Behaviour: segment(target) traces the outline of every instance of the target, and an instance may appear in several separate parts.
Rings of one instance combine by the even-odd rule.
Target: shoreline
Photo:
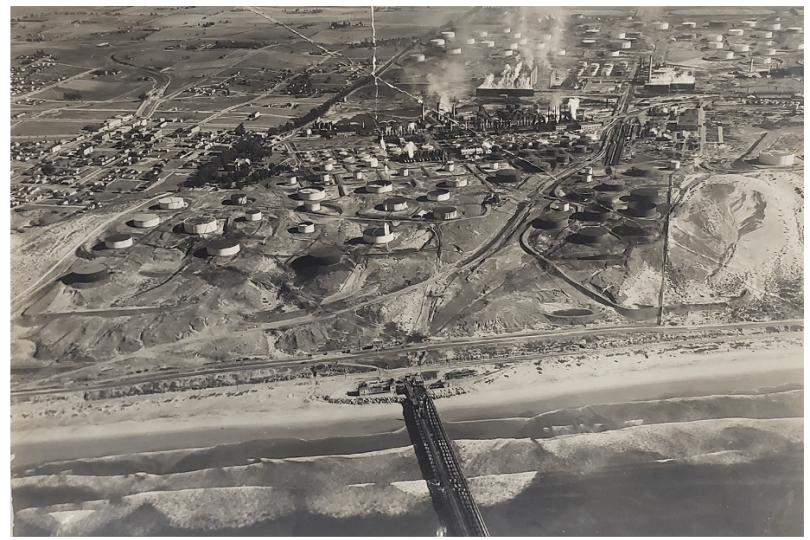
[[[745,392],[803,382],[803,346],[792,345],[787,348],[734,350],[708,354],[679,354],[631,355],[609,362],[607,358],[596,358],[590,365],[552,364],[544,367],[540,376],[532,362],[515,364],[502,371],[492,384],[476,383],[470,393],[437,400],[437,408],[445,423],[515,418],[527,418],[548,411],[598,404]],[[289,439],[318,440],[339,437],[358,437],[388,434],[404,429],[401,406],[397,404],[338,405],[292,398],[273,398],[260,411],[239,410],[240,402],[236,401],[226,410],[221,406],[195,414],[184,414],[180,404],[162,409],[164,416],[169,408],[176,417],[110,422],[111,416],[99,415],[108,423],[50,426],[22,431],[12,428],[12,453],[16,455],[12,465],[17,469],[38,463],[115,455],[199,448],[257,440]],[[257,394],[238,397],[255,408],[264,398]]]

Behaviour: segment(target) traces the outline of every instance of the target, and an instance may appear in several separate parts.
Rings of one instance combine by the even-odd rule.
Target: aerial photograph
[[[803,358],[804,208],[804,8],[800,6],[387,6],[11,6],[10,11],[10,533],[17,536],[800,536],[804,534]]]

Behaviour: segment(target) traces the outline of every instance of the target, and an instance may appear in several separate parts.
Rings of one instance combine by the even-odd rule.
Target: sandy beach
[[[232,389],[205,390],[91,402],[29,403],[14,406],[12,417],[12,448],[14,469],[45,461],[203,447],[261,439],[295,439],[312,440],[336,437],[357,437],[392,432],[403,429],[402,410],[399,404],[357,405],[335,405],[311,399],[314,393],[330,394],[352,383],[337,377],[317,382],[290,382],[273,386],[240,387],[241,395],[235,395]],[[631,353],[591,355],[582,361],[543,362],[541,374],[533,362],[522,362],[497,371],[493,366],[491,375],[464,385],[470,393],[439,400],[436,405],[445,422],[531,416],[556,409],[604,403],[738,392],[803,382],[803,351],[800,335],[764,341],[755,349],[745,348],[700,354],[650,350],[645,353]],[[57,411],[50,416],[41,414],[43,410]]]

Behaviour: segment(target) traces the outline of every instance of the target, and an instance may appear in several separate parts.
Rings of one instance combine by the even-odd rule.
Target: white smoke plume
[[[408,141],[404,148],[405,150],[408,154],[409,158],[413,159],[415,149],[415,145],[412,141]]]
[[[444,106],[446,111],[450,110],[452,101],[464,96],[466,87],[468,83],[468,76],[465,68],[463,64],[445,61],[440,64],[438,70],[427,75],[428,86],[427,90],[428,96],[439,97],[440,108]]]
[[[577,120],[577,111],[579,107],[580,102],[579,98],[572,97],[568,99],[569,109],[572,120]]]

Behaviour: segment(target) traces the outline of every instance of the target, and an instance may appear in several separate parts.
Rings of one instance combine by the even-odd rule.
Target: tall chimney
[[[750,63],[749,70],[749,72],[753,72],[753,68],[754,60],[752,56]]]
[[[421,105],[422,105],[422,111],[421,116],[423,120],[425,119],[426,111],[424,100]]]
[[[652,54],[649,58],[649,67],[648,78],[648,82],[651,82],[652,77],[653,65],[653,57]]]

